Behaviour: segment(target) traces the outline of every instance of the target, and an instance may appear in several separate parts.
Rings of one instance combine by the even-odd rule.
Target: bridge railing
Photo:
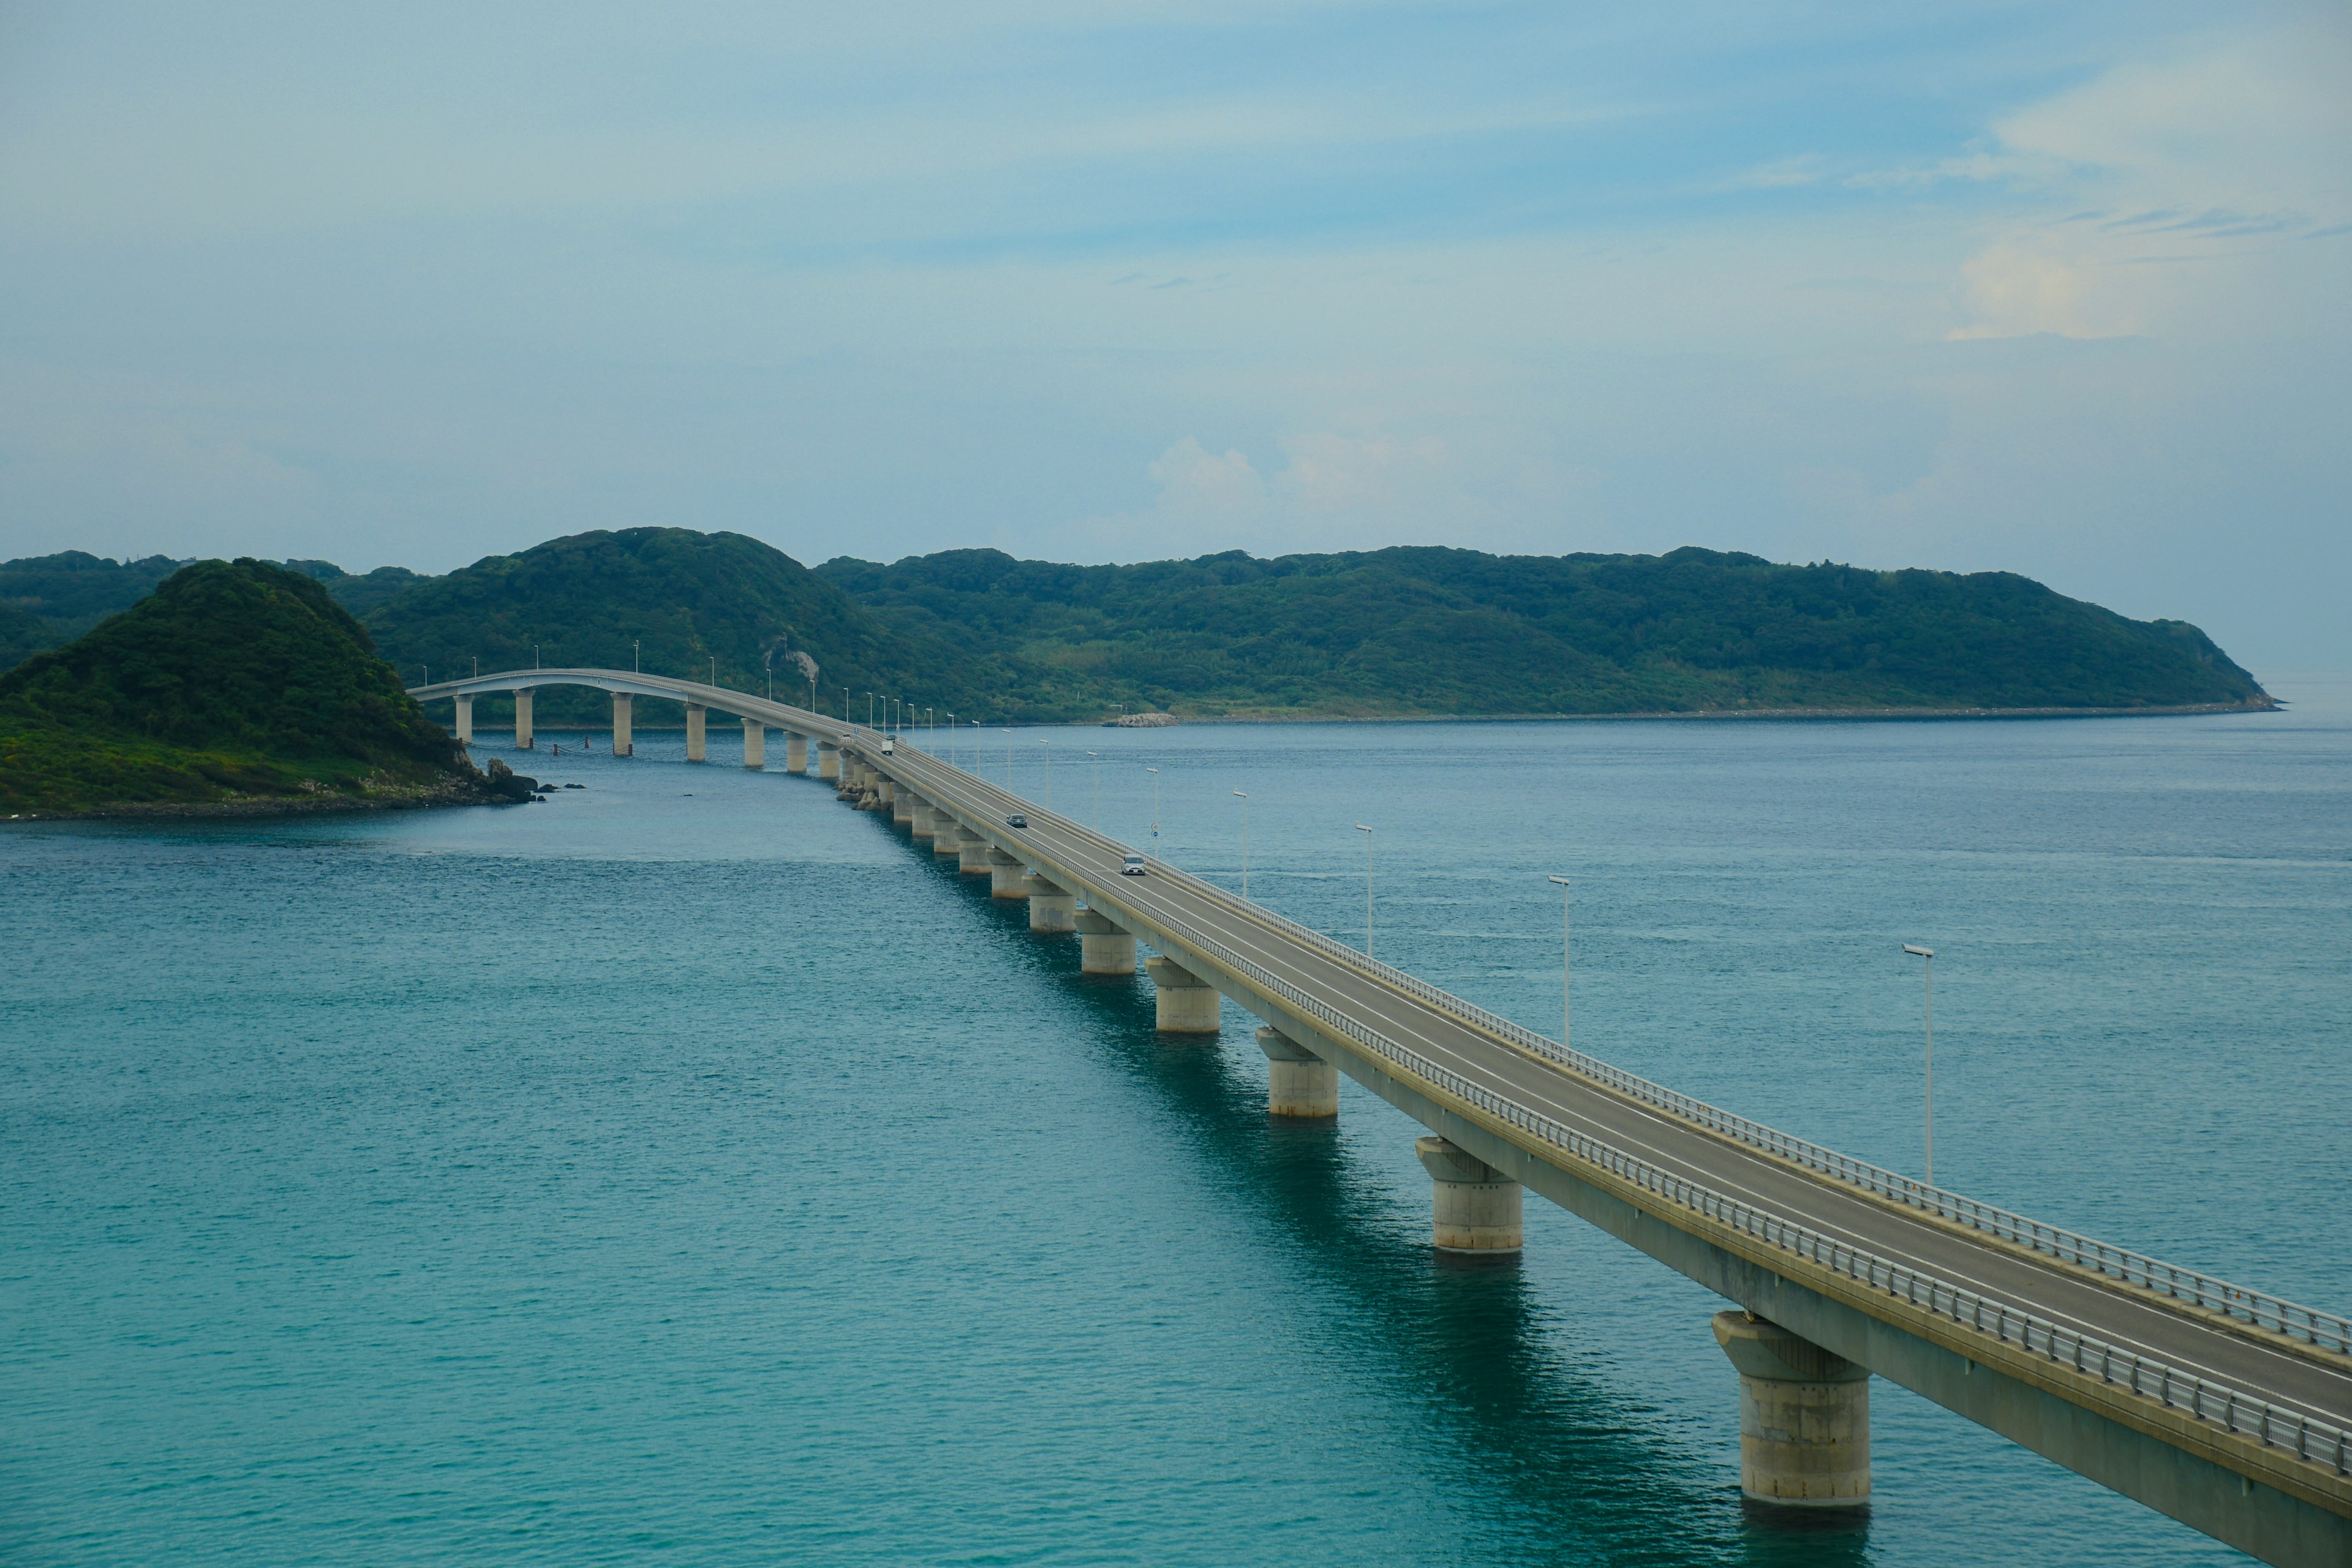
[[[2339,1353],[2352,1354],[2352,1320],[2292,1302],[1917,1181],[1721,1109],[1562,1045],[1179,868],[1161,863],[1165,872],[1196,891],[1321,953],[1631,1098],[1759,1150],[1883,1196],[2078,1267]],[[1128,847],[1094,830],[1063,818],[1066,828],[1115,855]],[[991,793],[1019,799],[976,775],[966,773]]]
[[[1462,1100],[1650,1193],[1932,1313],[2189,1415],[2201,1422],[2255,1439],[2338,1475],[2352,1474],[2352,1437],[2331,1423],[2271,1404],[2259,1396],[2179,1369],[1853,1246],[1662,1169],[1477,1084],[1329,1005],[1181,920],[1160,917],[1179,939],[1364,1048]]]

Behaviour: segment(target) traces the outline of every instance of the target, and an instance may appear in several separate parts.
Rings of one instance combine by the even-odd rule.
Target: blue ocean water
[[[1735,1381],[1706,1328],[1714,1297],[1538,1201],[1519,1267],[1459,1270],[1432,1258],[1413,1125],[1349,1085],[1337,1129],[1269,1125],[1262,1059],[1239,1013],[1213,1045],[1158,1039],[1146,985],[1080,978],[1074,952],[812,781],[683,762],[679,738],[654,735],[633,761],[541,751],[523,770],[586,785],[530,808],[258,825],[0,825],[0,1557],[11,1563],[1884,1563],[2244,1561],[1883,1382],[1874,1391],[1876,1500],[1860,1529],[1792,1531],[1738,1503]],[[1575,1044],[1742,1111],[1906,1170],[1922,1160],[1920,974],[1901,942],[1937,948],[1937,1173],[1948,1184],[2326,1307],[2352,1306],[2352,1237],[2330,1223],[2352,1097],[2352,685],[2315,677],[2278,716],[2046,722],[1395,724],[964,732],[963,758],[1126,838],[1160,837],[1169,858],[1238,884],[1245,808],[1252,895],[1350,942],[1363,940],[1367,843],[1380,954],[1548,1033],[1559,1027],[1560,873],[1574,876]]]

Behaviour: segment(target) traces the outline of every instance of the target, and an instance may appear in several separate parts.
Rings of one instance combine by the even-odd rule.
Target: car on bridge
[[[1129,854],[1123,858],[1119,873],[1124,876],[1143,876],[1148,874],[1144,857],[1135,854]]]
[[[1016,814],[1007,816],[1006,826],[1015,828],[1026,828],[1029,825],[1025,814]]]

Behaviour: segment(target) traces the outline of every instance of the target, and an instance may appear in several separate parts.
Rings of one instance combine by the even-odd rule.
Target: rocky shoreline
[[[330,816],[466,806],[521,805],[534,798],[535,782],[513,773],[494,759],[490,773],[470,778],[454,775],[436,785],[386,787],[356,795],[325,794],[303,796],[252,795],[202,802],[126,802],[61,810],[29,811],[0,819],[11,822],[116,819],[131,820],[177,820]]]

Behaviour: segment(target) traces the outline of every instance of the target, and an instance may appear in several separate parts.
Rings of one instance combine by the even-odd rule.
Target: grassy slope
[[[994,551],[951,552],[882,566],[843,558],[817,569],[866,605],[1013,667],[1034,710],[1084,718],[1117,702],[1200,713],[1575,713],[1790,707],[2142,707],[2260,701],[2260,688],[2196,629],[2178,622],[2134,622],[2017,576],[1773,565],[1754,557],[1687,549],[1664,556],[1499,557],[1441,548],[1401,548],[1372,552],[1257,560],[1237,552],[1194,561],[1087,568],[1017,561]]]
[[[359,795],[428,788],[471,772],[451,741],[404,692],[394,671],[375,656],[365,633],[313,580],[261,562],[203,562],[177,572],[152,595],[65,647],[42,653],[0,676],[0,807],[12,813],[134,803],[207,803],[244,796]]]

